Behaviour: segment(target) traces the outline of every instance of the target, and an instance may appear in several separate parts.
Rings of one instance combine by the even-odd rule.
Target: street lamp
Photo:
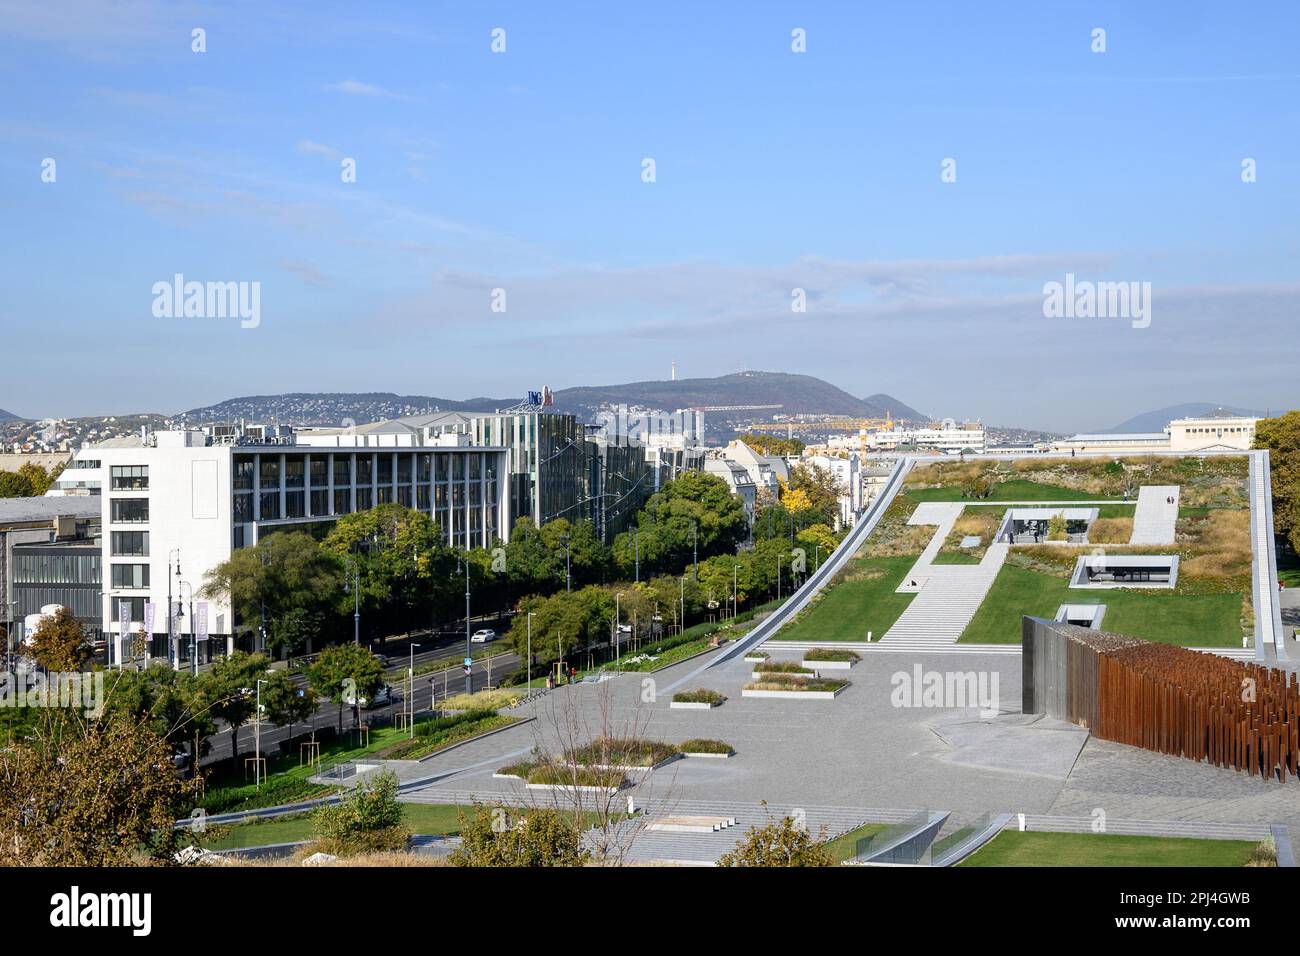
[[[359,564],[353,559],[349,558],[345,570],[344,594],[351,590],[354,596],[354,644],[359,644],[359,624],[360,620],[359,607]],[[352,571],[353,581],[350,586],[346,578],[348,568]]]
[[[530,696],[532,692],[531,683],[531,663],[532,665],[531,646],[532,620],[534,616],[534,612],[529,611],[527,615],[527,681],[528,693]]]
[[[698,583],[698,521],[693,522],[693,560],[694,578]]]
[[[639,583],[639,528],[634,528],[634,554],[635,576],[635,583]]]
[[[409,736],[412,740],[414,736],[414,674],[413,665],[414,651],[422,645],[412,643],[409,648],[408,685],[409,690],[408,713],[408,724],[410,732]]]
[[[260,702],[260,693],[261,685],[269,682],[259,678],[256,682],[256,704],[255,727],[255,775],[256,789],[260,791],[261,775],[260,729],[262,714],[262,706]],[[197,755],[196,753],[195,764],[197,768]]]
[[[174,611],[172,585],[174,576],[178,580],[181,574],[180,559],[180,547],[168,551],[168,599],[167,622],[168,651],[171,657],[174,669],[179,670],[179,654],[174,631]],[[175,555],[175,569],[173,573],[172,555]]]
[[[184,611],[183,607],[186,602],[184,596],[187,591],[189,595],[189,612],[191,631],[191,643],[190,641],[192,659],[191,664],[192,673],[197,674],[197,656],[196,631],[194,617],[194,602],[192,585],[183,580],[178,580],[178,597],[182,606],[181,616],[184,617]],[[180,638],[178,634],[178,652]],[[178,666],[179,664],[179,652],[178,654]]]
[[[472,652],[471,629],[471,592],[470,569],[467,552],[462,562],[465,575],[466,627],[466,645],[465,660],[470,663],[465,664],[465,691],[467,695],[472,694]]]
[[[620,604],[622,592],[617,592],[616,598],[615,635],[615,661],[617,662],[619,658],[621,632],[620,613]]]
[[[561,537],[561,544],[566,548],[566,592],[571,592],[571,540],[570,536],[566,534]]]

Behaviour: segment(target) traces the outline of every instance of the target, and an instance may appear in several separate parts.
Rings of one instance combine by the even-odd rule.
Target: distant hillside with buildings
[[[1121,433],[1160,432],[1171,422],[1179,419],[1203,417],[1217,412],[1230,414],[1234,416],[1259,418],[1266,417],[1264,412],[1240,407],[1201,402],[1192,402],[1172,406],[1147,412],[1133,417],[1111,428],[1099,430],[1104,433]]]

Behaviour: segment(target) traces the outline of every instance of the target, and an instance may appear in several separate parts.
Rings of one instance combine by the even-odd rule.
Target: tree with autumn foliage
[[[49,672],[80,672],[86,665],[94,652],[88,642],[84,626],[67,607],[59,607],[55,614],[44,618],[22,648]]]

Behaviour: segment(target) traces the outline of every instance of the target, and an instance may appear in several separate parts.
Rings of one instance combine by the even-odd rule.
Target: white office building
[[[861,433],[860,437],[863,448],[872,452],[903,450],[933,451],[948,454],[982,454],[986,445],[986,430],[980,422],[957,423],[954,419],[949,418],[919,428],[904,428],[896,427]]]
[[[438,523],[447,542],[458,547],[485,547],[509,535],[506,449],[471,445],[467,436],[448,436],[428,445],[387,441],[330,445],[214,445],[199,431],[165,431],[132,443],[116,442],[84,448],[75,456],[89,467],[73,470],[99,473],[103,539],[103,630],[109,637],[111,661],[121,660],[120,635],[144,630],[151,636],[151,655],[188,662],[192,636],[205,629],[215,643],[199,649],[200,662],[229,650],[250,622],[232,622],[230,607],[210,601],[203,616],[198,595],[209,572],[239,548],[254,545],[264,535],[286,529],[312,530],[312,526],[391,501],[426,512]],[[168,646],[167,610],[169,600],[182,603],[172,648]]]

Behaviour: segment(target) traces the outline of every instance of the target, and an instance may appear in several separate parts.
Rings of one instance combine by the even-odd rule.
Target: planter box
[[[751,672],[751,680],[756,681],[763,680],[765,676],[786,677],[798,677],[811,679],[817,676],[815,672],[805,673],[782,671],[764,671],[756,669]]]
[[[802,660],[801,666],[817,670],[849,670],[857,662],[852,660],[842,661],[810,660]]]
[[[513,780],[521,782],[526,782],[526,778],[522,776],[514,774],[506,774],[495,772],[491,775],[495,779],[504,779]]]
[[[588,793],[610,795],[616,794],[622,787],[576,786],[564,784],[537,784],[527,783],[526,789],[556,791],[562,791],[570,793]]]
[[[635,765],[607,765],[585,764],[581,766],[589,769],[615,771],[626,773],[641,772],[651,772],[657,770],[678,759],[681,755],[676,753],[655,764],[647,766]]]
[[[846,688],[840,688],[834,691],[804,691],[782,690],[752,690],[746,689],[742,690],[742,697],[818,700],[831,700]]]
[[[747,655],[743,657],[744,662],[755,663],[759,663],[759,664],[768,662],[771,658],[767,657],[753,656]]]
[[[692,758],[706,758],[727,759],[734,756],[734,752],[724,753],[698,752],[689,752],[683,751],[681,756]]]
[[[722,705],[721,703],[699,702],[670,701],[670,709],[709,710]]]

